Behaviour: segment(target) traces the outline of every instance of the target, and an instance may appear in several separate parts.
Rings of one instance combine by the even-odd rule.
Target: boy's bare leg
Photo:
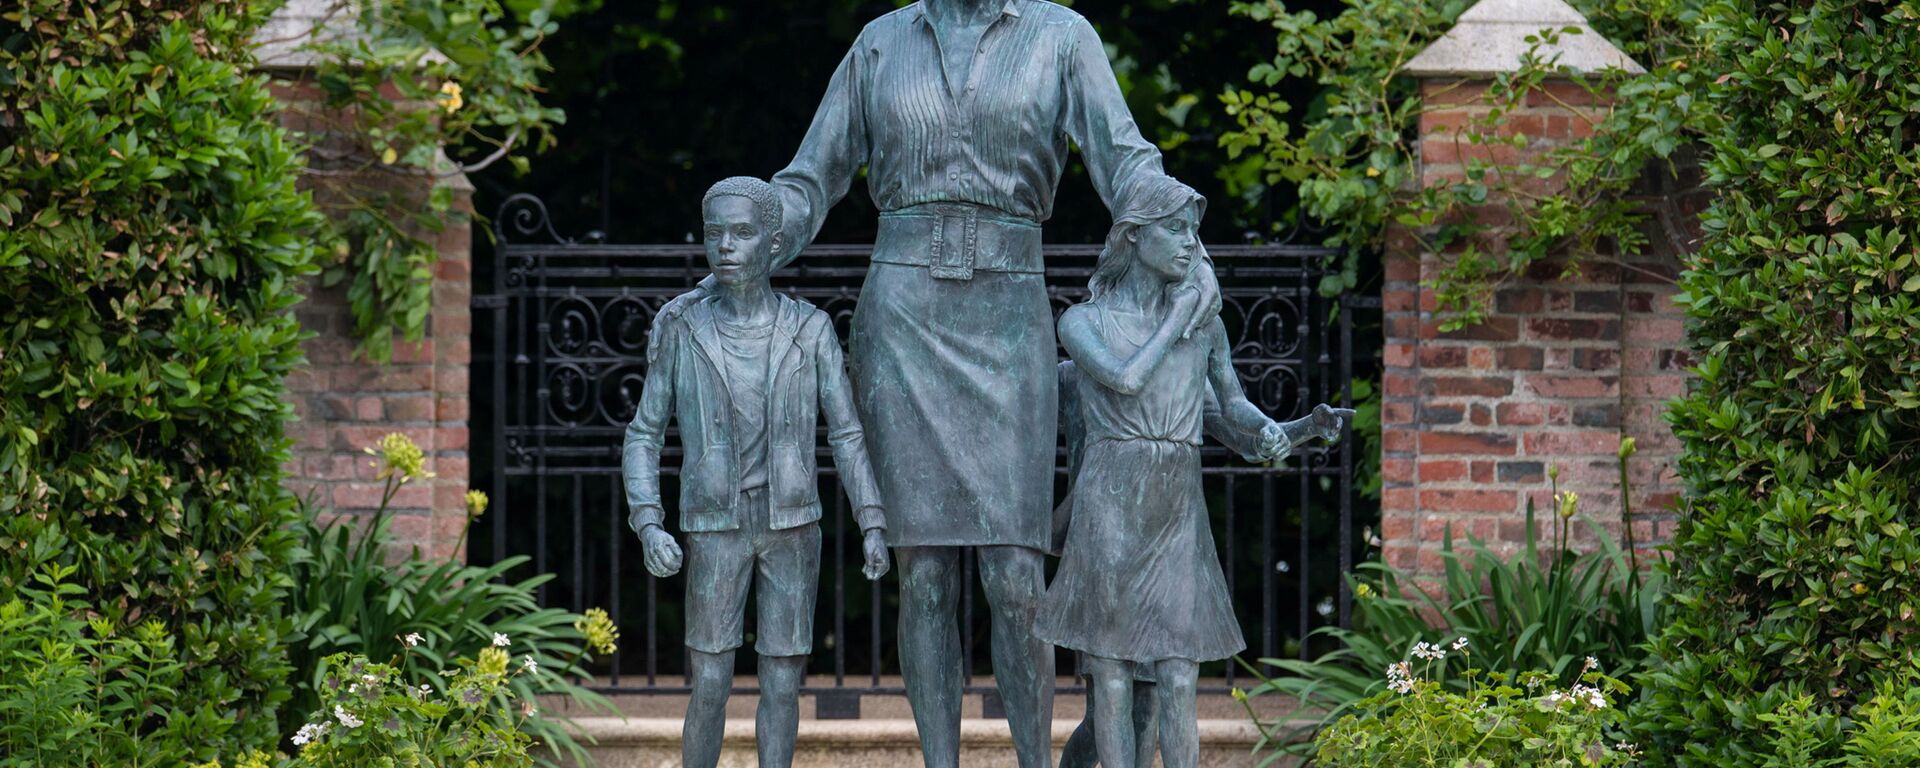
[[[759,660],[759,680],[761,692],[756,719],[756,735],[759,763],[762,768],[788,768],[792,762],[796,744],[799,713],[798,693],[804,674],[805,656],[762,656]]]
[[[683,764],[689,768],[712,768],[717,765],[722,747],[727,701],[731,693],[735,654],[733,650],[715,654],[689,649],[689,675],[692,691],[683,725]]]

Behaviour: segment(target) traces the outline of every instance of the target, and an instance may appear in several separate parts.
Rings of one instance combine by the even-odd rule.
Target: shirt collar
[[[1002,7],[1000,12],[1002,16],[1021,17],[1019,7],[1021,0],[1006,0]],[[927,0],[921,0],[912,5],[914,22],[924,22],[927,16],[926,9]]]

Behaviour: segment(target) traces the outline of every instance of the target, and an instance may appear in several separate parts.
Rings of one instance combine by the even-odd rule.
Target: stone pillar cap
[[[1646,70],[1594,30],[1585,16],[1561,0],[1482,0],[1458,16],[1456,26],[1407,63],[1399,73],[1419,77],[1487,78],[1519,70],[1523,56],[1533,44],[1524,39],[1547,29],[1578,27],[1580,34],[1560,34],[1557,44],[1541,45],[1535,53],[1541,61],[1556,61],[1560,66],[1583,73],[1615,68],[1638,75]]]

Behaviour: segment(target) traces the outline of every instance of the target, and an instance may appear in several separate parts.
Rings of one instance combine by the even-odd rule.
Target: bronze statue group
[[[1072,11],[1044,0],[921,0],[870,22],[838,68],[792,163],[769,182],[739,176],[716,183],[702,202],[704,241],[713,275],[655,317],[645,392],[624,440],[624,472],[632,524],[656,576],[687,570],[687,636],[693,692],[684,725],[683,764],[715,766],[750,587],[754,593],[761,690],[755,734],[761,766],[790,765],[819,574],[821,505],[815,480],[815,427],[825,416],[834,462],[862,533],[866,576],[878,580],[898,560],[902,673],[928,768],[958,765],[963,672],[958,623],[963,552],[973,549],[992,614],[992,662],[1021,767],[1050,765],[1055,645],[1082,653],[1090,684],[1089,739],[1077,732],[1062,763],[1147,766],[1157,746],[1166,767],[1194,766],[1199,754],[1194,688],[1199,663],[1229,657],[1244,647],[1213,543],[1200,484],[1199,443],[1210,434],[1252,461],[1277,460],[1310,438],[1337,439],[1352,411],[1319,406],[1306,418],[1277,424],[1248,402],[1233,371],[1210,263],[1196,235],[1205,200],[1163,172],[1158,151],[1138,134],[1093,27]],[[848,360],[825,313],[772,291],[768,275],[800,254],[861,169],[881,216],[870,267],[853,320]],[[1071,139],[1115,220],[1089,285],[1090,298],[1053,320],[1043,279],[1040,224],[1049,217]],[[678,519],[685,549],[666,531],[658,484],[659,452],[669,420],[678,424],[684,449]],[[1058,424],[1068,435],[1071,491],[1058,510],[1052,501]],[[1044,581],[1047,553],[1061,556],[1053,583]]]

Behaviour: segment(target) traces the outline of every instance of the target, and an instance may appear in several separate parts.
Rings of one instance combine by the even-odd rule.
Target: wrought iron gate
[[[679,601],[683,576],[659,580],[645,571],[636,538],[628,529],[620,473],[622,430],[633,414],[646,375],[644,344],[655,311],[708,273],[700,245],[627,245],[563,238],[554,231],[540,199],[518,194],[505,202],[496,217],[492,290],[474,300],[479,337],[491,336],[490,349],[477,348],[477,366],[491,367],[475,398],[476,431],[490,466],[476,466],[495,502],[470,557],[482,562],[529,554],[534,572],[556,575],[539,589],[542,604],[570,608],[606,607],[622,631],[622,650],[600,671],[602,692],[666,693],[683,691]],[[1307,655],[1310,629],[1347,620],[1348,595],[1341,577],[1354,563],[1353,440],[1328,450],[1316,445],[1280,466],[1249,465],[1214,444],[1204,449],[1203,473],[1217,541],[1252,657]],[[1251,400],[1276,419],[1293,419],[1323,401],[1349,404],[1354,361],[1352,301],[1322,297],[1316,289],[1335,249],[1289,245],[1209,246],[1223,294],[1223,314],[1238,370]],[[820,696],[904,693],[886,680],[898,670],[892,641],[895,582],[868,584],[860,574],[858,531],[849,530],[845,496],[833,482],[831,461],[822,460],[822,498],[836,500],[823,521],[823,578],[810,676],[831,675],[832,684],[805,689]],[[775,288],[806,300],[830,314],[844,341],[864,275],[870,246],[813,245],[801,260],[774,275]],[[1084,297],[1098,245],[1047,245],[1045,274],[1056,313]],[[970,674],[988,669],[985,615],[975,616],[972,591],[963,602],[963,644]],[[662,489],[668,510],[674,509],[679,454],[677,436],[670,431],[663,457]],[[1203,675],[1233,683],[1234,664],[1203,667]]]

